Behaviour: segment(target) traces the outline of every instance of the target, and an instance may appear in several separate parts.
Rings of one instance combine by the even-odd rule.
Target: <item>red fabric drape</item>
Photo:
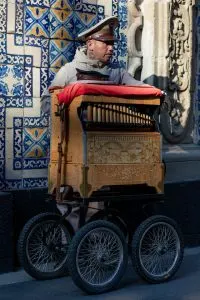
[[[120,97],[143,96],[151,96],[160,97],[162,94],[160,89],[154,87],[149,85],[139,86],[127,86],[121,85],[123,86],[115,85],[92,84],[78,83],[74,83],[65,87],[63,91],[62,92],[58,94],[58,100],[59,104],[63,104],[64,103],[68,105],[72,102],[73,99],[78,96],[87,94],[88,95],[104,95],[109,96]]]

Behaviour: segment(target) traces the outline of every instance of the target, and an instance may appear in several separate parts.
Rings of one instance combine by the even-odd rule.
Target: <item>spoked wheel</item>
[[[37,279],[42,279],[42,280],[55,278],[66,275],[68,270],[67,265],[68,248],[71,241],[73,232],[71,227],[69,223],[64,220],[60,222],[61,216],[56,214],[50,213],[44,213],[37,215],[28,221],[25,225],[20,235],[18,242],[18,254],[20,263],[28,274]]]
[[[157,216],[153,216],[147,219],[142,223],[140,225],[133,236],[132,245],[131,255],[133,266],[136,270],[139,275],[147,281],[151,283],[159,283],[168,280],[176,273],[179,268],[183,258],[184,247],[182,234],[176,223],[171,219],[167,217],[158,215]]]
[[[73,239],[69,249],[69,270],[73,280],[76,285],[89,294],[98,294],[109,290],[115,287],[120,281],[126,269],[128,258],[127,244],[126,244],[124,235],[117,226],[107,221],[99,220],[88,223],[77,232]]]

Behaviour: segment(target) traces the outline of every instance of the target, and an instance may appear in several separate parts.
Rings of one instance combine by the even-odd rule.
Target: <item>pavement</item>
[[[0,286],[8,285],[25,282],[34,281],[35,281],[35,279],[28,275],[23,269],[19,269],[18,271],[0,274]],[[185,248],[184,256],[186,257],[192,255],[196,255],[200,254],[200,245],[199,247],[187,248]]]

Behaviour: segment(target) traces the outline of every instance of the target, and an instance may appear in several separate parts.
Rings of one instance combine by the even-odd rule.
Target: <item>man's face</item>
[[[91,39],[93,40],[89,40],[87,44],[89,53],[92,53],[92,58],[96,60],[98,60],[104,63],[108,63],[113,54],[113,48],[114,42],[112,41],[108,41],[104,42],[95,40]]]

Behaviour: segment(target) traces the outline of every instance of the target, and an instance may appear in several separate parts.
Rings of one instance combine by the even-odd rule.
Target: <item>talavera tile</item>
[[[28,128],[24,127],[23,132],[23,157],[30,158],[37,158],[48,157],[49,153],[49,132],[48,128]]]
[[[10,158],[6,160],[5,175],[6,179],[10,181],[11,180],[22,180],[23,173],[21,168],[20,170],[21,160],[17,160],[17,162],[19,162],[19,164],[15,163],[15,160]]]
[[[74,6],[74,0],[50,0],[50,6],[53,8],[59,9],[72,10]]]
[[[40,98],[33,98],[32,101],[32,105],[33,106],[29,107],[24,108],[24,117],[40,117]]]
[[[8,2],[7,7],[7,33],[15,33],[15,26],[16,22],[15,18],[16,10],[16,4],[14,3]]]
[[[24,54],[27,56],[31,56],[32,60],[32,66],[37,67],[41,67],[41,56],[42,48],[40,47],[29,46],[25,45],[24,48]]]
[[[88,28],[89,28],[96,24],[97,22],[97,14],[93,14],[78,12],[74,12],[74,22],[75,34],[77,38],[77,35]]]
[[[72,61],[73,58],[75,53],[74,42],[65,40],[51,40],[50,43],[50,47],[49,51],[50,55],[50,67],[55,68],[55,67],[59,68],[65,64],[66,63]]]
[[[49,36],[49,8],[43,7],[30,6],[26,6],[25,11],[25,35],[27,36],[31,36],[44,38],[48,38]]]
[[[16,44],[15,39],[15,35],[13,34],[8,34],[6,35],[7,39],[7,53],[17,55],[24,55],[24,47],[21,46]]]
[[[22,0],[20,1],[24,1],[25,5],[29,6],[34,5],[40,7],[49,7],[50,5],[50,1],[52,0]]]
[[[0,75],[1,73],[0,80],[0,86],[1,94],[5,96],[22,96],[23,98],[24,90],[24,70],[22,66],[18,65],[0,65]]]
[[[73,38],[74,27],[73,18],[73,12],[68,10],[63,10],[65,9],[60,10],[52,8],[51,10],[50,8],[50,17],[49,15],[50,23],[50,37],[54,39],[65,39],[72,40]]]
[[[33,67],[32,70],[33,77],[31,78],[33,78],[32,85],[32,97],[37,98],[41,97],[40,96],[40,86],[41,82],[40,77],[40,68],[37,68]]]
[[[23,108],[15,108],[11,107],[13,108],[7,108],[6,111],[6,128],[9,129],[13,128],[14,127],[21,128],[23,125]]]
[[[102,7],[102,6],[104,7],[104,11],[105,17],[110,16],[114,15],[113,14],[112,7],[113,9],[112,5],[113,1],[111,0],[97,0],[97,5]],[[119,2],[118,0],[117,2]]]
[[[1,3],[0,1],[0,21],[1,19],[0,24],[0,33],[5,33],[6,31],[6,24],[7,20],[6,22],[7,12],[7,6],[6,8],[7,4],[6,1],[2,1]]]

